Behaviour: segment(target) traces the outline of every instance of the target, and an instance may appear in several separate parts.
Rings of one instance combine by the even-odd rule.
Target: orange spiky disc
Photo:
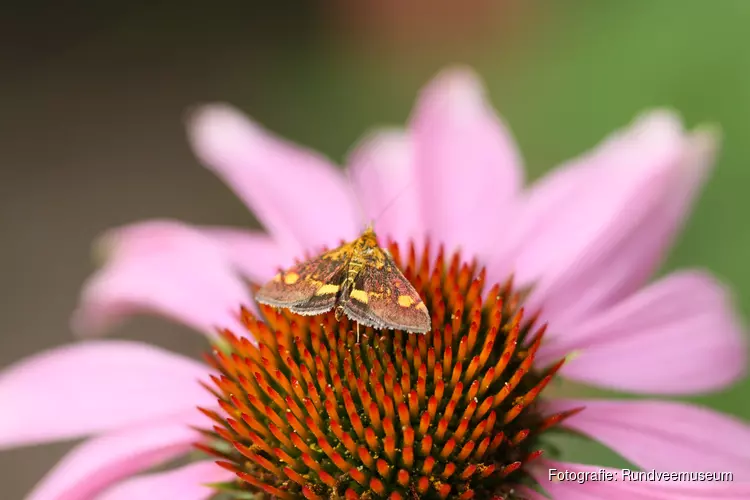
[[[464,263],[458,253],[447,259],[441,248],[433,258],[426,244],[419,260],[414,245],[410,245],[404,259],[394,243],[388,247],[397,265],[419,293],[431,313],[432,329],[427,335],[362,328],[360,342],[356,342],[356,325],[345,317],[337,321],[333,312],[316,316],[300,316],[261,305],[262,320],[245,309],[242,314],[247,333],[221,332],[222,345],[205,358],[218,373],[210,389],[217,397],[221,411],[202,410],[215,424],[199,447],[220,457],[220,464],[237,474],[236,491],[249,490],[273,499],[435,498],[448,499],[488,498],[503,493],[525,479],[524,466],[542,453],[537,448],[539,434],[573,413],[542,416],[536,398],[562,365],[562,360],[543,371],[534,370],[533,362],[545,328],[535,328],[535,317],[527,320],[510,282],[484,290],[485,273],[473,263]]]

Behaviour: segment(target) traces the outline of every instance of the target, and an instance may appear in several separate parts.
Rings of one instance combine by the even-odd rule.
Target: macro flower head
[[[31,492],[28,499],[241,498],[449,499],[572,498],[669,499],[750,498],[750,428],[746,423],[695,405],[658,399],[584,399],[555,396],[558,379],[659,398],[720,390],[745,374],[746,341],[726,288],[704,270],[681,270],[651,281],[712,168],[718,138],[711,128],[686,132],[677,116],[667,111],[649,112],[587,153],[527,186],[521,159],[509,131],[486,100],[480,80],[468,69],[451,68],[438,75],[422,92],[406,129],[372,132],[352,151],[344,173],[318,154],[279,139],[226,104],[207,105],[190,116],[189,135],[197,156],[229,185],[260,220],[265,231],[193,226],[170,220],[144,221],[109,231],[102,240],[108,259],[85,285],[72,325],[82,335],[94,338],[128,315],[149,311],[179,321],[206,335],[213,346],[200,362],[143,343],[93,338],[24,359],[0,373],[0,449],[86,436]],[[433,328],[426,335],[361,327],[332,313],[304,317],[253,302],[253,290],[298,260],[353,239],[373,220],[380,241],[428,306]],[[552,430],[572,431],[603,443],[639,469],[682,472],[730,472],[734,482],[694,483],[557,481],[550,470],[579,474],[599,471],[599,466],[565,462],[546,445]]]

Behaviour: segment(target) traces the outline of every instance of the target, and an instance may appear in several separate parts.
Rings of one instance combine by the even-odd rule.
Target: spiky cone
[[[205,358],[221,375],[212,377],[216,397],[225,415],[202,409],[215,423],[199,447],[219,457],[219,464],[237,474],[238,479],[228,490],[256,492],[269,499],[416,499],[511,498],[513,487],[527,480],[524,467],[542,453],[537,447],[539,434],[571,414],[542,415],[536,398],[562,365],[562,361],[540,371],[533,364],[545,327],[536,328],[534,318],[527,320],[510,283],[484,291],[484,271],[462,261],[458,253],[447,261],[441,248],[433,260],[427,244],[419,260],[412,244],[404,261],[395,243],[389,249],[400,268],[417,289],[431,312],[433,330],[425,335],[386,330],[362,329],[360,343],[356,342],[356,325],[345,318],[336,322],[333,312],[315,317],[304,317],[262,306],[263,321],[243,309],[243,321],[250,336],[222,332],[222,345]]]

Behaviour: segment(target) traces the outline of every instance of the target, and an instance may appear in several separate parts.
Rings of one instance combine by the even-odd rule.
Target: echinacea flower
[[[444,71],[422,94],[407,131],[388,130],[368,137],[352,154],[347,178],[320,156],[279,140],[226,105],[203,107],[191,120],[190,133],[197,155],[235,190],[262,222],[267,232],[192,227],[173,221],[149,221],[113,230],[105,237],[109,260],[86,284],[73,326],[86,335],[97,334],[127,315],[148,310],[178,320],[209,336],[215,347],[202,363],[137,342],[91,340],[42,353],[8,368],[0,376],[0,448],[88,436],[28,496],[36,500],[175,498],[205,499],[218,492],[235,499],[251,491],[272,498],[538,498],[585,498],[650,499],[750,498],[750,426],[696,405],[658,400],[569,400],[548,394],[553,376],[625,392],[662,396],[702,393],[725,387],[744,374],[747,347],[726,290],[702,270],[679,271],[648,283],[687,214],[712,164],[717,138],[709,131],[684,132],[679,119],[665,111],[651,112],[589,153],[524,189],[519,156],[507,131],[485,100],[480,82],[468,70]],[[260,284],[295,258],[356,236],[370,220],[430,309],[434,329],[426,335],[366,329],[358,345],[347,318],[297,316],[254,304],[246,280]],[[598,471],[600,467],[556,461],[542,452],[545,431],[556,426],[597,439],[643,470],[732,473],[733,482],[598,482],[554,481],[550,469],[575,474]],[[187,456],[189,463],[164,470],[165,465]]]

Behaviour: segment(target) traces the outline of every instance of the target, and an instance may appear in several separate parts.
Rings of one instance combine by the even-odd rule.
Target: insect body
[[[381,329],[396,329],[417,333],[429,332],[431,325],[431,320],[428,310],[417,292],[397,267],[389,254],[379,246],[373,228],[369,227],[359,238],[304,262],[278,274],[257,292],[255,298],[260,303],[283,308],[302,315],[318,315],[334,309],[337,320],[346,315],[360,325]]]

